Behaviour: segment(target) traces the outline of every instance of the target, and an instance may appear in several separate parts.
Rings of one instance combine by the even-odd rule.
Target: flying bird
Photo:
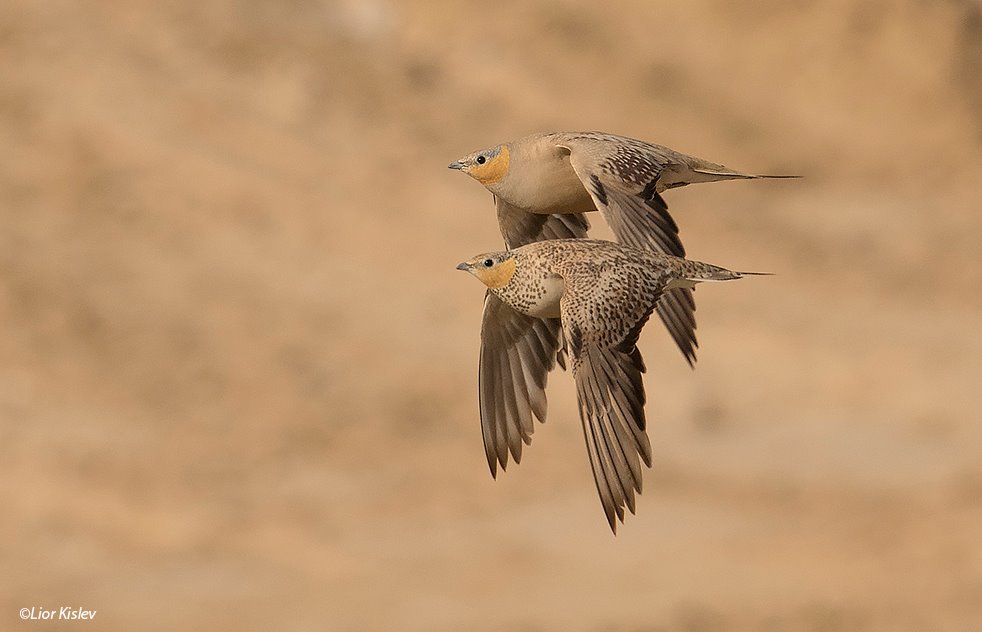
[[[602,132],[560,132],[537,134],[472,153],[451,163],[449,168],[463,171],[485,186],[494,196],[499,224],[507,249],[545,239],[586,237],[589,223],[583,213],[599,210],[621,243],[683,257],[685,250],[679,238],[679,231],[661,194],[665,190],[690,184],[723,180],[798,177],[747,174],[655,144]],[[695,304],[691,288],[674,288],[666,291],[655,308],[690,367],[696,359]],[[509,315],[492,302],[484,318],[506,319]]]
[[[568,354],[576,386],[580,415],[594,478],[609,526],[616,533],[617,520],[623,522],[626,508],[635,513],[635,494],[642,490],[641,463],[651,466],[651,449],[645,430],[645,393],[641,376],[646,368],[636,344],[641,331],[660,298],[674,289],[691,289],[697,282],[735,280],[746,274],[674,256],[612,242],[587,239],[556,239],[533,242],[515,249],[478,255],[456,267],[477,277],[487,288],[486,309],[510,309],[516,316],[505,319],[483,319],[479,382],[480,415],[486,456],[493,477],[499,464],[505,470],[510,457],[520,463],[523,445],[532,443],[533,417],[544,423],[547,409],[545,390],[548,374],[558,361],[565,368],[564,354]]]

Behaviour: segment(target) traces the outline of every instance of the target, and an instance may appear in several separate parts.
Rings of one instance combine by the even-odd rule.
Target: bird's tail
[[[731,170],[725,167],[722,167],[718,169],[710,168],[692,168],[693,177],[691,182],[707,182],[723,180],[740,179],[795,179],[803,177],[798,175],[786,175],[782,174],[778,175],[768,174],[747,174]]]
[[[757,272],[741,272],[733,271],[714,265],[696,261],[684,260],[678,277],[669,285],[669,289],[676,287],[693,287],[698,283],[707,281],[712,282],[727,281],[739,279],[745,276],[767,276],[773,273]]]
[[[672,165],[663,170],[657,181],[661,189],[669,189],[684,186],[691,184],[712,182],[726,180],[749,179],[769,179],[800,178],[800,175],[784,175],[750,174],[737,171],[720,164],[714,163],[695,157],[678,154],[676,158],[679,164]]]

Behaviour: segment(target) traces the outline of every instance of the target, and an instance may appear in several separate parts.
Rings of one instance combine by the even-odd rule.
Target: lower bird
[[[645,430],[645,394],[641,376],[646,368],[636,344],[642,329],[663,294],[675,288],[691,288],[699,282],[735,280],[746,274],[703,263],[612,242],[586,239],[558,239],[534,242],[512,250],[482,254],[456,266],[480,279],[488,288],[487,301],[498,301],[516,314],[501,322],[484,318],[479,376],[480,413],[486,454],[493,477],[499,464],[505,470],[510,456],[520,462],[523,444],[531,444],[533,416],[542,422],[546,419],[546,376],[557,362],[565,368],[564,354],[569,354],[578,396],[580,415],[595,483],[611,530],[624,520],[625,508],[635,513],[635,494],[642,491],[641,462],[651,467],[651,449]]]

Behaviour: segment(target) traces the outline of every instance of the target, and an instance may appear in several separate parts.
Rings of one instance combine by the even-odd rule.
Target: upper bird
[[[609,525],[616,533],[616,520],[624,521],[624,507],[635,512],[634,492],[641,493],[641,461],[651,466],[651,449],[645,430],[645,394],[641,375],[646,369],[636,343],[642,328],[664,292],[679,288],[692,288],[697,282],[733,280],[744,274],[703,263],[610,242],[585,239],[555,239],[531,243],[513,250],[482,254],[456,266],[474,275],[489,288],[487,301],[499,301],[517,314],[508,323],[483,323],[479,395],[482,429],[487,459],[493,474],[499,462],[505,468],[509,454],[519,462],[523,443],[530,444],[534,417],[544,422],[546,414],[545,384],[562,344],[555,332],[561,329],[570,358],[579,401],[580,415],[594,477]]]
[[[585,237],[590,224],[582,213],[600,210],[620,242],[681,257],[685,254],[675,223],[661,194],[665,190],[694,183],[741,179],[797,177],[747,174],[655,144],[602,132],[560,132],[537,134],[472,153],[450,164],[449,168],[463,171],[485,186],[494,196],[500,229],[508,249],[544,239]],[[695,305],[690,287],[668,290],[655,309],[690,365],[695,361]]]

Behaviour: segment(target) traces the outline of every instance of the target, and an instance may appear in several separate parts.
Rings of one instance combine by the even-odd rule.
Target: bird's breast
[[[512,306],[519,311],[527,315],[538,318],[558,318],[560,314],[560,301],[566,288],[562,276],[551,274],[533,282],[522,285],[516,293]]]

